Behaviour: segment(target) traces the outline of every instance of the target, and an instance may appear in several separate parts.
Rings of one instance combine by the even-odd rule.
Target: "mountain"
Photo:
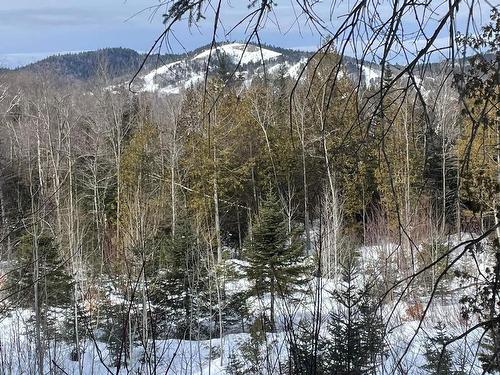
[[[257,76],[271,75],[279,73],[296,79],[312,52],[301,51],[266,45],[259,46],[232,42],[219,44],[215,49],[207,45],[182,54],[150,55],[131,86],[135,92],[156,92],[162,94],[178,94],[183,90],[204,80],[210,55],[208,74],[240,81],[247,86]],[[55,55],[14,70],[0,70],[0,72],[22,75],[28,73],[35,77],[40,74],[62,83],[67,82],[87,82],[104,77],[113,90],[120,87],[127,88],[130,81],[139,70],[147,55],[127,48],[107,48],[95,51]],[[365,86],[378,85],[382,74],[380,65],[366,61],[363,65],[353,57],[343,56],[343,70],[355,81]],[[432,63],[419,73],[417,80],[426,91],[434,76],[439,75],[443,70],[450,70],[448,65],[440,63]],[[394,76],[401,71],[402,67],[395,65],[390,67]]]
[[[312,52],[281,48],[264,44],[260,47],[256,45],[231,42],[220,44],[211,50],[209,44],[183,54],[150,55],[146,60],[146,54],[125,48],[109,48],[93,51],[53,55],[28,65],[14,69],[5,69],[1,71],[17,76],[29,74],[34,77],[42,75],[60,84],[67,82],[88,82],[103,77],[112,84],[112,88],[127,87],[132,77],[141,69],[140,73],[134,80],[132,87],[137,92],[157,92],[163,94],[176,94],[189,87],[204,80],[210,55],[209,75],[217,75],[227,78],[235,71],[233,78],[248,85],[255,77],[280,73],[296,79],[307,60],[312,56]],[[346,56],[343,61],[345,70],[355,81],[359,79],[368,86],[377,82],[381,75],[380,67],[375,64],[366,64],[362,66],[354,59]]]
[[[141,69],[130,88],[137,92],[154,92],[166,95],[179,93],[187,88],[203,81],[207,72],[207,63],[210,55],[209,76],[217,75],[226,79],[230,78],[248,86],[255,77],[271,76],[278,73],[293,78],[297,78],[308,59],[314,54],[310,52],[283,48],[264,44],[260,47],[256,45],[233,42],[220,44],[211,50],[210,45],[204,45],[192,51],[181,54],[154,54],[148,57],[143,53],[124,48],[108,48],[100,50],[53,55],[28,65],[13,69],[0,69],[3,81],[11,86],[22,87],[28,90],[41,79],[55,87],[63,88],[69,85],[94,84],[103,85],[112,91],[119,89],[127,89],[132,78]],[[380,77],[380,68],[374,64],[361,67],[354,58],[344,57],[344,67],[348,74],[356,81],[360,78],[367,86],[377,82]],[[234,71],[234,76],[230,77]]]
[[[259,47],[251,44],[246,46],[242,43],[221,44],[211,50],[208,45],[188,53],[182,58],[157,67],[140,75],[134,82],[133,87],[136,91],[149,92],[158,92],[164,94],[175,94],[203,80],[207,71],[207,64],[210,57],[208,74],[230,78],[232,73],[236,72],[232,78],[248,83],[256,76],[261,76],[265,74],[272,74],[283,68],[286,75],[296,78],[311,53],[268,46]]]
[[[135,92],[156,92],[162,94],[177,94],[195,84],[203,81],[207,72],[207,66],[209,55],[210,59],[208,74],[239,81],[248,86],[255,77],[280,73],[290,77],[296,79],[304,66],[313,53],[265,45],[259,46],[251,44],[247,45],[240,43],[223,43],[212,49],[208,46],[204,46],[186,54],[181,58],[149,70],[145,69],[134,80],[132,87]],[[366,62],[362,65],[353,57],[343,56],[343,71],[356,82],[360,81],[362,85],[367,86],[378,84],[382,75],[380,65]],[[393,74],[401,70],[397,67],[392,67]],[[128,80],[127,82],[117,86],[128,86]]]

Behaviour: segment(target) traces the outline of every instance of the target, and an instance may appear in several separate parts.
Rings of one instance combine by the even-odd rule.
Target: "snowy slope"
[[[364,79],[364,83],[367,87],[368,86],[374,85],[380,82],[381,76],[381,71],[371,66],[363,65],[362,70],[362,75]]]
[[[167,94],[179,94],[185,90],[204,81],[207,70],[207,64],[210,60],[208,74],[213,75],[220,71],[229,72],[236,72],[232,78],[242,82],[247,88],[256,76],[263,77],[264,73],[268,76],[284,73],[285,76],[296,79],[312,55],[310,52],[279,49],[280,53],[270,47],[260,47],[250,44],[246,46],[242,43],[221,44],[215,48],[208,47],[199,51],[187,53],[184,58],[157,67],[139,76],[135,81],[134,91]],[[341,73],[350,77],[355,84],[359,83],[365,87],[373,86],[378,87],[382,78],[382,67],[376,63],[367,61],[363,63],[353,58],[345,56]],[[432,72],[429,76],[421,77],[417,74],[415,78],[424,95],[429,91],[427,82],[432,81]],[[401,67],[391,66],[394,76],[400,71]],[[408,76],[404,75],[401,80],[405,80]]]
[[[295,79],[306,61],[306,58],[298,59],[285,56],[281,53],[267,48],[263,48],[250,44],[246,46],[240,42],[221,45],[212,49],[208,48],[196,54],[189,54],[183,59],[160,66],[138,78],[136,90],[142,92],[156,92],[162,94],[177,94],[203,81],[205,77],[207,64],[210,56],[210,65],[209,74],[213,73],[221,63],[221,59],[228,59],[231,65],[230,70],[238,67],[236,76],[248,86],[256,75],[263,75],[265,68],[267,74],[274,74],[284,65],[287,75]]]
[[[245,45],[240,43],[232,43],[220,46],[210,52],[210,49],[204,51],[196,55],[192,60],[207,60],[211,53],[213,59],[216,52],[222,53],[231,58],[232,62],[236,63],[240,62],[242,66],[251,63],[257,63],[263,60],[266,61],[280,57],[282,54],[268,49],[258,47],[254,45],[248,45],[245,49]]]

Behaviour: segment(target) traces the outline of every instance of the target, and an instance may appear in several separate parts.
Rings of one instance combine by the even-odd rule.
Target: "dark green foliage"
[[[213,53],[213,57],[215,68],[215,73],[218,78],[225,82],[231,77],[236,68],[236,64],[232,60],[231,56],[227,55],[223,50],[217,49]]]
[[[225,368],[226,373],[229,375],[243,375],[245,374],[244,369],[244,365],[242,361],[238,358],[238,355],[236,355],[233,352],[229,354],[228,359],[228,363],[226,367]]]
[[[226,294],[224,303],[223,318],[224,323],[229,330],[234,330],[237,332],[246,332],[246,323],[248,319],[249,315],[248,307],[246,303],[248,296],[247,291],[239,291],[231,295]]]
[[[130,344],[129,340],[128,319],[134,319],[134,313],[127,315],[126,307],[122,305],[104,305],[102,314],[103,318],[100,328],[100,335],[99,340],[106,343],[109,353],[111,366],[115,367],[119,365],[122,367],[126,364],[130,356],[129,350]]]
[[[426,135],[427,153],[427,158],[423,174],[423,178],[426,184],[426,188],[429,193],[434,210],[441,215],[445,215],[447,224],[453,225],[456,218],[456,210],[458,194],[457,176],[458,172],[458,164],[456,155],[452,153],[453,146],[452,140],[446,139],[443,140],[443,134],[437,134],[435,130],[429,129]],[[443,190],[443,177],[445,178],[445,193]],[[445,196],[445,207],[443,207],[443,193]],[[443,176],[443,162],[445,167]],[[443,143],[445,148],[443,151]]]
[[[265,347],[266,343],[265,332],[265,324],[262,318],[258,318],[251,327],[250,332],[250,339],[240,346],[241,356],[245,365],[241,372],[242,375],[256,375],[265,374],[264,370],[266,366]]]
[[[177,331],[176,336],[183,337],[192,318],[191,314],[194,306],[204,297],[202,291],[197,288],[203,289],[199,279],[195,282],[195,274],[199,268],[199,263],[196,238],[187,220],[182,220],[176,228],[175,237],[165,234],[154,240],[151,245],[158,245],[152,261],[147,264],[146,273],[150,275],[149,280],[149,296],[157,322],[161,327],[161,322],[169,326],[173,323],[177,323]]]
[[[385,88],[388,89],[392,83],[393,78],[393,73],[391,68],[388,64],[385,68],[383,79],[383,83]]]
[[[455,83],[459,93],[469,99],[472,104],[468,113],[464,107],[463,112],[471,123],[472,132],[484,133],[483,137],[477,137],[480,144],[478,148],[481,154],[476,156],[470,151],[464,155],[463,163],[468,167],[479,160],[483,162],[469,176],[470,180],[462,183],[466,186],[470,184],[468,192],[478,191],[481,198],[486,192],[488,198],[485,200],[476,198],[476,202],[471,202],[471,206],[479,211],[489,210],[493,207],[497,217],[499,188],[498,183],[498,156],[483,158],[483,154],[497,155],[498,145],[498,111],[499,93],[498,89],[500,57],[500,13],[497,7],[491,7],[490,22],[482,28],[481,32],[476,35],[458,35],[457,40],[464,50],[469,47],[478,52],[468,60],[468,69],[455,74]],[[500,279],[500,245],[498,237],[494,242],[494,266],[486,268],[483,275],[485,280],[475,293],[461,298],[463,316],[467,318],[472,314],[478,315],[480,319],[489,329],[484,341],[480,358],[484,372],[494,373],[500,371],[500,332],[498,320],[500,313],[499,291]],[[490,146],[484,139],[490,134],[495,137]],[[476,179],[479,183],[473,184]]]
[[[19,170],[24,168],[17,165],[20,161],[11,162],[2,155],[5,146],[4,139],[0,139],[0,232],[0,255],[4,261],[13,254],[8,254],[9,248],[8,242],[15,242],[19,234],[17,230],[13,230],[19,219],[24,213],[28,209],[30,200],[29,191],[28,187],[19,174]],[[0,130],[3,125],[0,121]]]
[[[39,264],[39,287],[40,293],[39,302],[40,306],[65,307],[71,303],[72,299],[72,278],[66,271],[67,266],[59,255],[57,246],[52,238],[47,236],[40,236],[38,240]],[[8,283],[9,285],[8,289],[15,293],[12,299],[27,307],[32,306],[34,299],[34,268],[35,264],[33,254],[33,236],[26,234],[21,237],[16,249],[17,251],[18,261],[14,270],[10,275]]]
[[[65,310],[63,315],[65,315],[62,330],[62,338],[69,343],[73,343],[73,349],[71,353],[71,361],[78,361],[78,354],[81,356],[84,349],[81,344],[82,341],[92,336],[92,327],[95,327],[96,321],[91,315],[88,310],[86,310],[82,303],[78,303],[76,307],[77,320],[77,324],[75,324],[75,311],[74,306]],[[78,337],[80,341],[80,350],[77,350],[76,336],[76,329],[78,329]]]
[[[459,374],[453,370],[453,361],[452,354],[448,348],[444,346],[451,338],[446,333],[446,326],[441,322],[439,322],[435,327],[437,334],[429,339],[425,345],[425,356],[428,363],[423,367],[427,372],[428,374],[435,375],[454,375]]]
[[[20,239],[16,249],[17,261],[13,264],[14,268],[8,275],[5,289],[8,293],[9,300],[13,308],[21,307],[34,310],[29,320],[29,329],[34,335],[36,325],[40,323],[41,336],[49,340],[61,340],[67,337],[66,328],[60,318],[60,312],[54,308],[68,309],[71,305],[73,295],[72,278],[66,271],[63,259],[59,256],[57,247],[53,239],[47,236],[38,237],[39,270],[38,285],[38,321],[36,316],[35,295],[36,282],[34,278],[36,265],[33,255],[33,237],[25,233]]]
[[[253,292],[257,297],[269,292],[271,296],[271,307],[270,328],[274,330],[274,300],[276,295],[284,297],[290,295],[304,279],[306,268],[303,263],[303,244],[296,230],[289,234],[285,219],[280,209],[279,203],[274,193],[269,193],[261,205],[260,212],[252,232],[252,237],[249,241],[246,254],[249,264],[247,271],[247,276],[253,283]]]
[[[312,322],[302,321],[294,335],[294,339],[290,348],[290,356],[293,363],[293,375],[326,374],[352,375],[375,374],[384,351],[384,325],[373,297],[367,292],[367,288],[361,289],[356,286],[356,269],[352,263],[344,268],[342,286],[333,294],[337,305],[330,314],[330,318],[328,326],[328,335],[325,337],[315,330]]]
[[[186,272],[193,269],[197,264],[198,260],[197,247],[197,238],[191,227],[189,220],[181,217],[175,228],[175,234],[173,237],[165,232],[160,233],[158,237],[154,239],[151,245],[156,244],[158,247],[153,258],[152,269],[148,270],[151,272],[164,269],[172,275],[178,277],[185,276]]]
[[[483,274],[485,277],[484,283],[479,287],[475,293],[463,296],[460,301],[462,305],[462,317],[469,320],[474,315],[478,316],[481,322],[493,322],[486,325],[489,329],[483,340],[479,356],[484,372],[494,373],[500,370],[500,330],[498,321],[500,304],[498,288],[500,284],[500,257],[499,244],[495,240],[495,265],[493,268],[487,267]],[[469,281],[472,277],[464,273],[460,275]]]
[[[337,302],[337,307],[331,312],[328,330],[330,335],[330,340],[326,346],[327,355],[322,362],[325,373],[330,373],[350,375],[359,374],[374,374],[384,349],[384,325],[377,309],[377,305],[365,290],[360,290],[356,285],[356,267],[351,263],[344,267],[342,287],[334,293],[334,297]]]
[[[483,370],[487,373],[496,373],[500,372],[500,331],[499,324],[493,324],[493,328],[488,331],[482,342],[482,351],[479,356]]]
[[[312,322],[303,320],[294,335],[294,340],[291,342],[289,355],[293,364],[293,369],[292,373],[295,375],[305,375],[312,374],[321,375],[325,374],[324,362],[327,357],[325,352],[327,341],[325,338],[319,336],[319,334],[315,334]]]
[[[430,243],[425,243],[423,244],[417,260],[418,269],[422,269],[437,260],[449,251],[449,246],[437,240],[434,240]],[[434,288],[433,282],[442,274],[448,265],[448,257],[444,257],[432,267],[423,274],[421,282],[418,285],[424,287],[424,291],[431,290]],[[442,278],[436,290],[437,294],[445,294],[451,275],[446,273]]]
[[[50,72],[54,74],[71,78],[85,81],[97,78],[102,73],[106,74],[108,78],[116,78],[121,76],[134,74],[139,68],[145,57],[146,56],[130,49],[124,48],[108,48],[100,50],[51,56],[38,62],[36,62],[20,69],[22,70],[45,73]],[[160,61],[162,63],[171,61],[177,57],[176,55],[165,55],[155,58],[151,58],[147,66],[152,67]]]

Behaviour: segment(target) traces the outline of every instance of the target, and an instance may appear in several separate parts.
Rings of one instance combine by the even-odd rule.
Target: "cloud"
[[[74,25],[86,25],[99,24],[105,21],[112,15],[94,11],[88,8],[66,7],[62,8],[50,7],[45,7],[41,8],[21,8],[4,10],[0,9],[0,24],[4,27],[27,27],[53,26]]]
[[[149,49],[151,43],[162,31],[161,15],[164,9],[160,9],[151,21],[152,10],[151,6],[161,3],[157,0],[0,0],[0,32],[3,38],[0,47],[0,53],[73,50],[86,50],[114,46],[123,46],[142,50]],[[304,16],[296,20],[296,15],[301,13],[295,0],[284,0],[278,2],[259,34],[261,41],[285,47],[298,47],[309,50],[320,44],[320,36]],[[182,52],[184,47],[188,50],[210,42],[213,27],[214,11],[209,6],[206,10],[207,18],[196,27],[189,28],[185,19],[174,27],[175,37],[169,39],[175,52]],[[238,21],[254,9],[247,9],[247,0],[227,0],[221,10],[225,28],[220,27],[217,34],[219,40],[244,40],[248,34],[246,22],[229,35],[225,35]],[[322,25],[329,30],[322,29],[321,33],[333,35],[342,22],[352,3],[348,1],[325,0],[327,1],[313,1],[315,14],[322,19]],[[404,31],[411,40],[405,42],[410,50],[417,53],[424,40],[422,34],[413,34],[418,26],[414,13],[407,13],[403,20]],[[362,33],[364,29],[360,28],[352,39],[349,53],[353,53],[354,46],[361,48],[367,43],[371,35]],[[392,13],[391,2],[383,2],[377,5],[376,9],[383,21]],[[459,30],[465,23],[464,14],[468,15],[468,8],[462,7],[457,15],[457,26]],[[439,20],[439,14],[435,14],[434,19],[425,24],[426,29],[432,29]],[[435,45],[443,45],[443,40],[439,39]],[[426,10],[425,16],[429,17],[430,11]],[[438,9],[445,7],[447,3],[443,3]],[[340,44],[345,34],[339,37]],[[476,0],[481,4],[486,0]]]

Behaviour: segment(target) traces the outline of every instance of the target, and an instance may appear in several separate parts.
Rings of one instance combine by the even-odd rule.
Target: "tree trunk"
[[[213,195],[215,214],[214,212],[215,226],[215,230],[217,245],[217,262],[219,265],[222,261],[222,249],[221,238],[220,227],[219,204],[218,192],[217,175],[216,152],[214,145],[214,166],[215,170],[214,172],[213,187],[214,191]]]
[[[39,192],[36,200],[32,176],[30,176],[31,213],[32,215],[32,234],[33,240],[32,244],[33,248],[33,265],[34,269],[33,276],[34,300],[35,320],[35,340],[37,363],[37,370],[39,374],[44,374],[44,353],[41,335],[41,326],[42,324],[40,306],[40,290],[39,286],[40,272],[40,257],[38,244],[40,214],[37,199],[39,202],[42,196],[43,198],[43,190],[44,186],[43,181],[43,176],[41,162],[41,145],[38,124],[36,133],[37,139],[37,162],[39,186]],[[31,175],[31,164],[29,167]]]
[[[273,275],[271,275],[270,286],[270,328],[271,332],[275,332],[275,279]],[[274,273],[274,271],[271,272]]]
[[[79,275],[79,261],[78,246],[75,240],[78,238],[78,234],[76,233],[75,222],[76,221],[75,214],[74,200],[73,171],[72,165],[71,132],[68,137],[68,156],[69,196],[69,226],[68,230],[69,248],[71,259],[73,282],[74,282],[73,293],[73,307],[75,339],[75,346],[77,357],[79,374],[82,375],[83,371],[83,364],[81,356],[79,330],[78,307],[78,284],[80,280]]]
[[[171,222],[172,230],[172,237],[175,237],[175,231],[177,222],[176,217],[176,197],[175,178],[175,174],[176,148],[176,130],[177,124],[175,121],[173,132],[173,137],[171,145],[170,169],[171,181],[171,206],[172,224]]]
[[[304,224],[305,240],[306,238],[305,245],[305,253],[310,256],[311,253],[311,249],[310,226],[310,222],[308,202],[308,194],[307,177],[306,162],[305,149],[304,130],[302,129],[301,141],[302,149],[302,166],[304,198]]]
[[[0,238],[2,247],[2,251],[0,252],[0,256],[4,259],[10,259],[10,255],[11,257],[9,246],[8,247],[10,237],[7,217],[4,197],[2,184],[0,182]],[[3,242],[7,238],[7,245],[4,245]]]

